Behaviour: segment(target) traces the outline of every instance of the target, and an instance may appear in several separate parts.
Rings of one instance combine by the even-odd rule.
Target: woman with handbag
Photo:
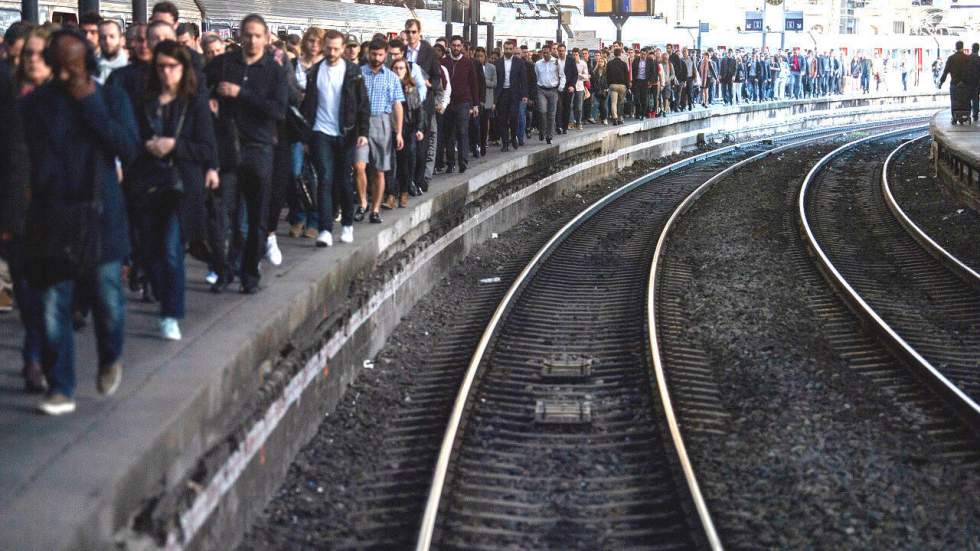
[[[415,165],[415,149],[424,138],[427,128],[426,123],[428,119],[423,114],[420,96],[405,60],[401,59],[393,63],[392,70],[401,82],[405,98],[402,103],[403,115],[402,135],[404,147],[396,153],[397,166],[396,171],[398,202],[399,208],[407,208],[409,198],[409,188],[412,184]],[[389,208],[395,208],[395,188],[394,181],[388,191],[387,203]]]
[[[198,240],[205,234],[204,189],[218,187],[218,173],[211,169],[217,166],[217,146],[207,97],[200,94],[191,56],[188,50],[175,42],[167,40],[158,44],[153,53],[146,94],[141,104],[135,107],[143,149],[127,174],[128,194],[135,205],[136,219],[132,222],[139,226],[144,240],[143,265],[147,268],[154,292],[160,302],[159,328],[162,338],[169,340],[180,340],[181,335],[178,322],[184,315],[185,275],[185,243]]]
[[[593,103],[597,103],[599,114],[599,122],[604,125],[608,124],[608,107],[607,103],[608,93],[608,81],[606,71],[607,62],[606,57],[599,55],[596,61],[596,64],[591,75],[591,91],[595,99]]]

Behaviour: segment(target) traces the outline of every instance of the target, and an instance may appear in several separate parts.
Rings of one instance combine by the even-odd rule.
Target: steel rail
[[[898,203],[892,193],[888,175],[893,158],[903,149],[918,141],[929,137],[929,134],[924,134],[902,144],[892,151],[886,159],[882,171],[881,184],[882,192],[886,204],[897,220],[916,242],[966,282],[976,288],[980,290],[980,274],[971,268],[935,241],[911,219]]]
[[[906,119],[868,122],[834,128],[820,128],[796,132],[774,137],[759,138],[720,148],[681,160],[646,174],[614,190],[584,210],[558,230],[518,275],[494,312],[475,350],[457,394],[437,460],[417,539],[416,551],[428,551],[431,547],[452,453],[460,436],[463,414],[485,353],[500,322],[516,296],[544,259],[548,256],[577,228],[618,198],[662,176],[694,164],[750,146],[776,139],[789,139],[816,134],[843,134],[857,129],[889,126],[908,121]],[[705,527],[708,541],[718,540],[712,523]]]
[[[855,309],[859,316],[870,322],[879,335],[883,337],[893,351],[900,355],[936,392],[952,406],[965,422],[976,430],[980,429],[980,406],[927,360],[897,333],[864,299],[843,276],[820,245],[812,229],[806,206],[806,200],[812,184],[818,174],[838,156],[858,146],[869,142],[923,130],[919,128],[914,130],[906,129],[880,133],[850,142],[836,149],[819,160],[811,169],[805,178],[798,197],[798,217],[803,238],[828,281],[843,294],[847,302]]]

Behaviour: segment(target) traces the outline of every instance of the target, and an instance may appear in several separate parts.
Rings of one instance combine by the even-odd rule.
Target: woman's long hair
[[[416,85],[411,74],[407,60],[401,59],[392,63],[392,71],[394,72],[395,65],[402,62],[406,68],[406,74],[400,79],[403,90],[406,96],[416,89]]]
[[[147,97],[156,98],[162,91],[162,84],[157,73],[156,64],[161,55],[175,59],[183,66],[183,72],[181,80],[177,87],[177,95],[179,99],[186,101],[195,96],[198,90],[197,76],[193,64],[190,52],[187,48],[172,40],[164,40],[154,48],[147,85]]]

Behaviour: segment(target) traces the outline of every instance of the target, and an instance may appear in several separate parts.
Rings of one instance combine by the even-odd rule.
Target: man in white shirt
[[[541,49],[542,58],[534,64],[534,68],[537,80],[537,104],[541,127],[539,131],[539,140],[546,140],[548,144],[552,143],[556,122],[556,114],[560,90],[564,90],[566,86],[564,70],[556,59],[551,57],[551,49],[548,45]]]
[[[332,246],[333,204],[333,188],[337,187],[341,205],[342,243],[353,242],[354,191],[350,177],[355,148],[368,145],[368,134],[371,111],[366,87],[359,67],[343,57],[344,35],[334,30],[326,30],[323,42],[324,59],[311,68],[301,109],[305,118],[313,122],[313,131],[310,148],[319,176],[319,186],[316,190],[319,228],[316,247]]]
[[[519,119],[522,113],[521,106],[526,106],[528,101],[527,68],[525,61],[515,55],[516,42],[509,40],[504,45],[503,57],[495,62],[495,66],[497,74],[495,96],[497,101],[494,106],[496,112],[497,128],[502,144],[502,150],[506,152],[511,147],[517,149],[518,145],[524,141],[523,136],[519,135],[520,130]]]

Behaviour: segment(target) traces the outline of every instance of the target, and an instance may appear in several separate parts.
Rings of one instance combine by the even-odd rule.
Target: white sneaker
[[[182,337],[178,322],[175,318],[165,317],[160,319],[159,325],[161,336],[164,340],[179,341]]]
[[[268,262],[274,266],[278,266],[282,264],[283,258],[282,253],[277,244],[277,238],[275,234],[268,236],[266,245],[265,258]]]
[[[316,240],[316,247],[320,248],[329,247],[333,244],[332,236],[331,232],[327,231],[320,231]]]
[[[342,230],[340,240],[344,243],[353,243],[353,226],[342,226]]]
[[[209,271],[205,279],[208,284],[213,285],[218,282],[218,277],[219,277],[217,273],[212,271]]]
[[[38,404],[38,410],[48,415],[55,416],[74,412],[76,407],[74,400],[58,392],[50,393],[43,401]]]

